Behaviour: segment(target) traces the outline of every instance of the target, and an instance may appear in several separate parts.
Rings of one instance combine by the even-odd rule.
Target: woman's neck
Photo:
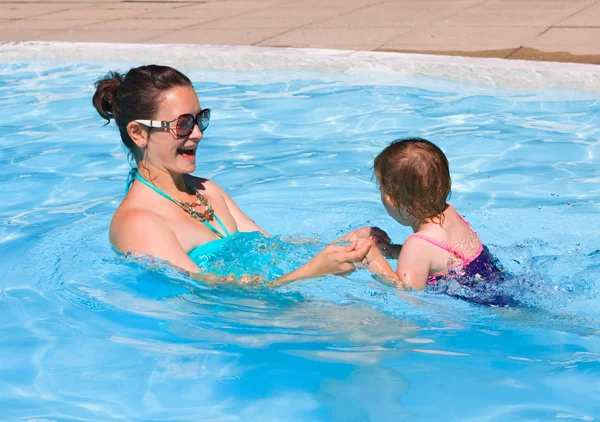
[[[169,194],[175,194],[178,192],[187,192],[187,189],[183,174],[174,173],[167,170],[148,165],[138,165],[138,173],[145,179],[158,188]]]

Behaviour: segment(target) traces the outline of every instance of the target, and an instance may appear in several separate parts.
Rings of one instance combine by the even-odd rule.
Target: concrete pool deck
[[[0,42],[39,41],[142,43],[155,44],[201,44],[306,48],[435,54],[600,64],[600,0],[206,0],[202,1],[182,0],[0,0]]]

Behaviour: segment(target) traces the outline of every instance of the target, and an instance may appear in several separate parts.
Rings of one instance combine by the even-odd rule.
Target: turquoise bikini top
[[[200,221],[206,226],[219,237],[219,238],[199,246],[191,250],[188,255],[192,260],[196,261],[198,257],[207,253],[213,252],[219,248],[221,243],[227,238],[231,238],[233,234],[230,233],[216,214],[214,214],[215,219],[223,231],[220,231],[212,224],[206,221]],[[179,205],[179,201],[176,200],[168,194],[157,187],[145,179],[136,171],[132,173],[133,178],[141,182],[162,196]],[[192,189],[188,187],[188,189]]]
[[[270,238],[259,232],[239,232],[229,233],[219,218],[215,214],[215,219],[222,230],[220,231],[210,223],[203,221],[205,225],[221,238],[208,242],[193,249],[186,254],[199,268],[201,273],[208,273],[226,276],[232,274],[240,277],[245,274],[263,277],[265,281],[275,280],[283,274],[291,272],[312,258],[324,245],[316,244],[296,245],[286,241],[277,236]],[[146,180],[136,172],[132,172],[132,178],[138,180],[162,196],[174,202],[176,200]]]

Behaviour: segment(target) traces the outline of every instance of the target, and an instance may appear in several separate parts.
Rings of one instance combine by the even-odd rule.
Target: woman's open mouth
[[[192,146],[194,147],[183,148],[179,148],[177,149],[177,153],[181,155],[183,159],[190,160],[195,160],[196,146]]]

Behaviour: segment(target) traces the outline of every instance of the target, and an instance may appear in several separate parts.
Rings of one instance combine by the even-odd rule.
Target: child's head
[[[429,141],[419,138],[408,138],[394,141],[375,158],[374,171],[383,196],[391,206],[398,210],[405,208],[411,217],[419,221],[430,219],[440,216],[446,208],[446,201],[450,193],[451,183],[448,161],[442,150]]]

